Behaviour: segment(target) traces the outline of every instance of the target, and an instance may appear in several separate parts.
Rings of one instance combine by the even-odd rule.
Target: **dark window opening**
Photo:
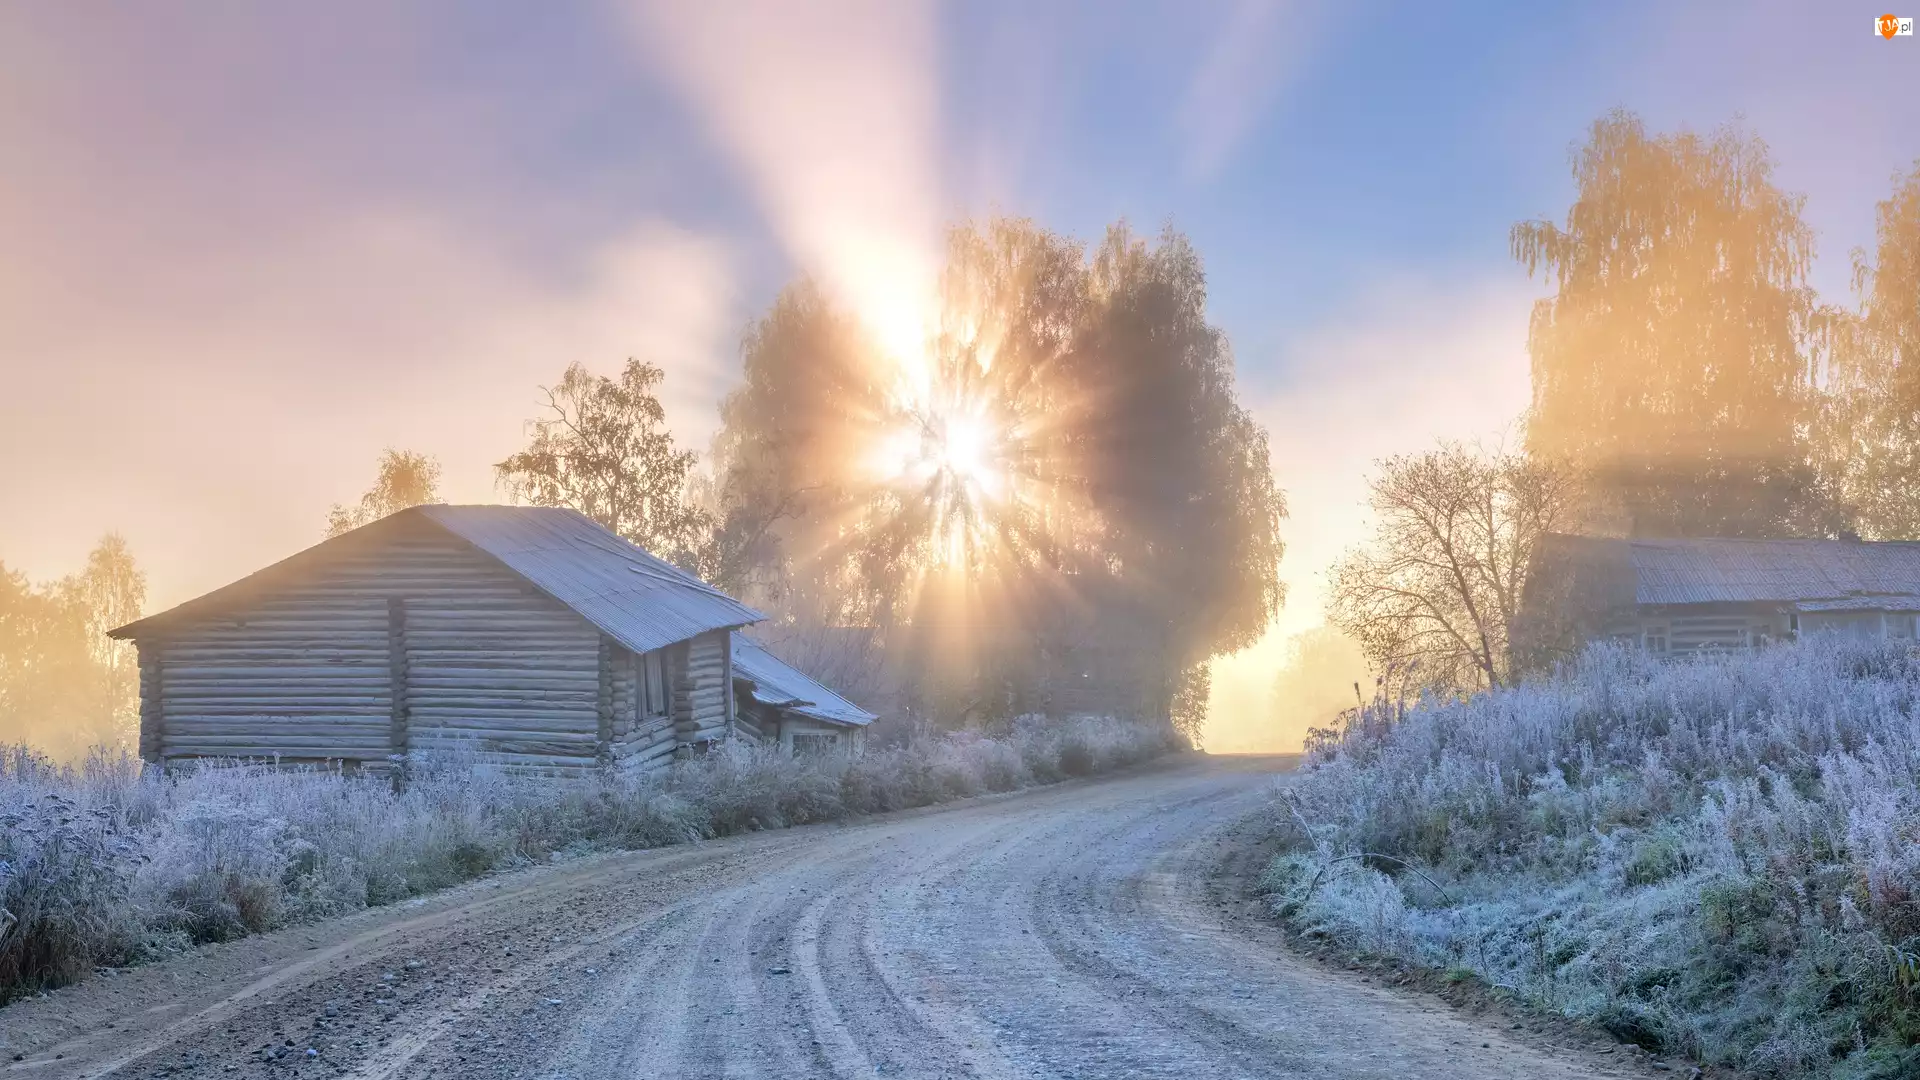
[[[839,737],[836,733],[816,732],[797,732],[792,736],[793,752],[796,757],[807,756],[819,756],[829,754],[836,749]]]
[[[663,652],[658,650],[634,656],[635,699],[634,704],[635,721],[642,721],[664,717],[668,711],[668,699],[663,658]]]

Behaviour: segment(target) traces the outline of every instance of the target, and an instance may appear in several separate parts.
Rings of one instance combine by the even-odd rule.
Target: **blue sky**
[[[673,423],[702,448],[735,370],[740,329],[802,267],[889,307],[953,218],[1003,211],[1091,240],[1113,219],[1185,230],[1209,263],[1214,317],[1233,339],[1245,398],[1273,431],[1276,473],[1292,495],[1289,632],[1317,623],[1319,574],[1362,530],[1367,462],[1445,437],[1496,437],[1524,404],[1526,308],[1540,292],[1506,256],[1507,227],[1569,204],[1568,149],[1607,108],[1635,109],[1657,130],[1744,121],[1774,147],[1782,185],[1805,193],[1822,254],[1814,278],[1829,299],[1845,300],[1847,249],[1871,243],[1873,204],[1920,154],[1920,39],[1879,40],[1860,4],[1379,5],[1360,11],[1255,0],[1186,4],[665,3],[121,4],[72,0],[0,9],[0,417],[0,560],[44,578],[72,570],[100,532],[122,529],[151,570],[156,602],[182,600],[316,539],[329,504],[355,497],[383,445],[417,448],[442,458],[453,498],[496,499],[486,466],[517,446],[540,385],[575,359],[604,371],[637,354],[666,366]]]

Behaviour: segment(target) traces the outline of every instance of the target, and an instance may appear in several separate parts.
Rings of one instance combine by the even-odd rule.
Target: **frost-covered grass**
[[[1906,646],[1825,641],[1663,664],[1625,650],[1597,648],[1554,678],[1462,701],[1368,711],[1317,747],[1277,816],[1292,848],[1267,873],[1277,910],[1297,927],[1358,949],[1475,976],[1536,1006],[1586,1020],[1651,1048],[1781,1077],[1920,1077],[1920,659]]]
[[[654,776],[607,775],[580,782],[514,775],[472,764],[425,766],[399,795],[382,779],[239,764],[207,764],[163,776],[124,757],[97,755],[78,769],[59,768],[19,747],[0,755],[0,1004],[22,992],[72,981],[101,966],[122,966],[172,951],[415,896],[487,873],[574,853],[655,846],[936,803],[1116,768],[1176,748],[1168,728],[1096,719],[1079,719],[996,738],[956,733],[857,758],[798,759],[736,744]]]

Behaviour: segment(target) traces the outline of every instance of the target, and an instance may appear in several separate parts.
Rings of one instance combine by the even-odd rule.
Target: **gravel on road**
[[[409,904],[206,949],[0,1009],[0,1057],[5,1076],[476,1078],[881,1077],[926,1078],[1509,1078],[1525,1080],[1656,1075],[1590,1044],[1563,1045],[1295,955],[1247,898],[1234,859],[1246,823],[1265,810],[1284,760],[1193,757],[1125,775],[839,825],[765,833],[688,847],[594,857],[497,877]]]

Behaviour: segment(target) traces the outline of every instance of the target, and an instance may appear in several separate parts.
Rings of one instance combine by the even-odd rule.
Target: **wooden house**
[[[1749,647],[1810,633],[1836,633],[1854,637],[1914,640],[1920,607],[1920,543],[1814,539],[1612,539],[1555,535],[1544,538],[1536,553],[1522,605],[1522,621],[1534,639],[1557,636],[1569,642],[1600,637],[1629,642],[1659,655]]]
[[[758,736],[757,714],[740,724],[736,686],[762,683],[735,671],[736,632],[764,615],[568,509],[431,505],[403,511],[312,547],[226,587],[110,632],[137,645],[140,671],[140,753],[154,763],[204,757],[267,758],[382,770],[429,754],[472,756],[501,766],[542,771],[653,767],[725,738]],[[781,708],[834,695],[789,668]]]

